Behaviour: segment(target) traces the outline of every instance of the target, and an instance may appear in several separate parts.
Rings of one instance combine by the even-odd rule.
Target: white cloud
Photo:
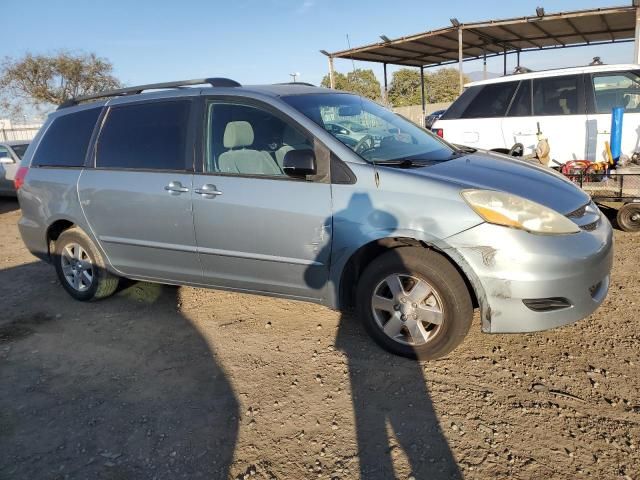
[[[297,8],[296,12],[300,14],[305,12],[314,6],[316,2],[316,0],[303,0],[302,4]]]

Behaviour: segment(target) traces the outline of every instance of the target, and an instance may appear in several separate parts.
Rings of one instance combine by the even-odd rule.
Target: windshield
[[[22,159],[25,153],[28,146],[28,144],[21,144],[17,145],[12,145],[11,147],[15,153],[19,158],[20,159]]]
[[[285,96],[283,100],[325,129],[328,124],[337,124],[348,125],[350,130],[357,135],[329,128],[327,130],[343,143],[369,162],[411,161],[420,162],[433,162],[449,160],[457,153],[455,149],[434,135],[376,103],[355,95],[338,93]]]

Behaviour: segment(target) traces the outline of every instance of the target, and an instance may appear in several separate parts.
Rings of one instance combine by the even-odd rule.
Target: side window
[[[525,80],[521,82],[508,113],[507,116],[511,117],[530,116],[532,113],[531,80]]]
[[[571,115],[579,113],[578,98],[578,84],[580,77],[576,75],[572,76],[554,77],[533,80],[533,106],[535,115]]]
[[[11,159],[11,157],[7,148],[3,146],[0,146],[0,158],[7,158]]]
[[[500,83],[485,85],[482,89],[469,105],[463,113],[462,118],[504,117],[517,86],[519,82],[502,82]]]
[[[97,120],[103,108],[93,108],[64,115],[56,118],[48,128],[37,149],[32,160],[31,166],[74,167],[84,167],[86,152]]]
[[[191,100],[176,100],[118,106],[110,108],[99,136],[96,152],[96,167],[101,168],[165,170],[185,171],[187,136]]]
[[[614,107],[624,107],[627,112],[635,113],[640,112],[640,79],[635,73],[630,72],[626,73],[613,73],[597,75],[593,75],[593,85],[595,97],[596,113],[610,113]]]
[[[313,142],[296,127],[267,111],[253,106],[221,103],[209,103],[207,110],[207,127],[206,152],[204,169],[205,173],[222,173],[246,175],[285,176],[283,169],[284,156],[291,150],[313,150]]]

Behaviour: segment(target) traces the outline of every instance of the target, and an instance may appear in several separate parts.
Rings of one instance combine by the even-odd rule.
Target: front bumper
[[[608,291],[613,255],[613,241],[611,225],[603,215],[595,229],[574,234],[555,236],[530,234],[524,231],[484,223],[447,239],[451,256],[459,260],[475,289],[481,309],[483,331],[493,333],[509,333],[538,331],[569,324],[584,318],[593,313],[604,300]],[[548,299],[559,299],[568,300],[569,306],[558,308],[557,303],[550,311],[536,311],[524,304],[525,299],[529,305],[544,303]]]

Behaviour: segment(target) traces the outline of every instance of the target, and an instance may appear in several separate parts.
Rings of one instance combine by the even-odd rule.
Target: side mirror
[[[13,164],[15,163],[13,159],[10,157],[0,157],[0,164]]]
[[[314,152],[311,150],[305,149],[303,150],[291,150],[286,153],[283,160],[283,169],[285,174],[291,177],[304,179],[308,175],[316,175],[316,162]]]

